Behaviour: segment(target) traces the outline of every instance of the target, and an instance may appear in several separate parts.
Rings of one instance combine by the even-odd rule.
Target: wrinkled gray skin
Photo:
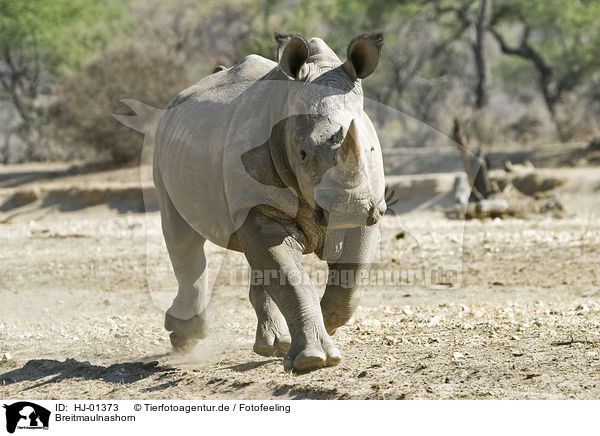
[[[174,347],[186,348],[207,334],[205,311],[209,296],[203,245],[207,239],[227,248],[244,252],[253,272],[276,271],[275,279],[258,281],[250,287],[250,299],[258,319],[254,351],[264,356],[285,355],[284,368],[302,371],[338,364],[342,355],[329,336],[350,319],[358,304],[359,288],[355,282],[329,282],[322,299],[301,265],[301,255],[313,252],[328,263],[329,270],[357,276],[367,271],[379,239],[379,220],[385,211],[383,170],[380,146],[373,125],[363,110],[362,79],[371,74],[377,65],[383,38],[381,34],[365,35],[355,38],[348,47],[348,60],[343,63],[321,39],[276,34],[279,44],[277,63],[253,54],[232,68],[220,70],[177,96],[164,111],[156,132],[154,179],[159,198],[164,237],[179,286],[177,296],[166,314],[165,323]],[[265,200],[253,193],[238,193],[237,181],[246,177],[222,160],[241,148],[237,161],[253,181],[266,189]],[[238,145],[231,130],[240,126],[267,136],[264,143]],[[221,234],[228,229],[220,213],[250,196],[254,198],[240,211],[229,211],[231,230],[226,241]],[[276,84],[277,94],[254,90],[266,82]],[[264,125],[260,113],[278,114]],[[288,194],[293,194],[295,205],[289,209]],[[186,107],[191,101],[195,107],[193,116]],[[198,134],[189,123],[202,125]],[[282,199],[280,208],[272,198]],[[268,200],[268,192],[278,192]]]

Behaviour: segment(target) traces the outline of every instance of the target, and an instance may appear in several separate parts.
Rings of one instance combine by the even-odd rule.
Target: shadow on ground
[[[270,360],[256,361],[250,362],[229,366],[225,368],[238,372],[242,373],[259,368],[260,367],[273,362],[278,362],[282,359],[268,359]]]
[[[158,361],[121,363],[108,366],[94,365],[86,361],[82,362],[69,358],[62,362],[48,359],[37,359],[28,361],[23,367],[0,374],[0,385],[6,385],[26,381],[41,381],[25,390],[31,390],[42,386],[59,382],[63,380],[78,378],[86,380],[97,380],[111,383],[130,384],[152,376],[156,374],[174,372],[175,368],[160,366]],[[53,376],[48,380],[43,379]]]
[[[98,381],[110,384],[115,388],[109,393],[118,399],[123,389],[130,392],[125,386],[144,380],[150,381],[150,386],[140,386],[131,388],[150,395],[170,395],[162,391],[173,393],[170,388],[179,388],[176,395],[185,398],[222,398],[255,399],[273,398],[286,399],[347,399],[351,398],[347,393],[339,392],[336,387],[315,385],[304,379],[305,375],[297,374],[292,378],[287,377],[284,383],[274,380],[260,382],[259,377],[250,379],[242,374],[251,374],[266,365],[281,359],[269,359],[262,361],[255,361],[224,367],[225,373],[217,377],[211,377],[201,370],[184,370],[176,366],[160,365],[158,361],[117,363],[108,366],[94,365],[89,362],[69,358],[64,361],[45,359],[28,360],[21,368],[14,368],[0,374],[0,386],[8,387],[13,384],[21,395],[43,387],[51,387],[64,381],[70,382],[70,386],[76,391],[83,381]],[[149,357],[148,359],[166,357],[162,355]],[[93,393],[89,399],[96,399]],[[28,383],[23,386],[18,383]],[[80,397],[76,394],[72,397]]]
[[[87,163],[70,165],[64,168],[48,170],[34,170],[12,171],[4,173],[0,173],[0,188],[13,188],[25,184],[40,181],[44,181],[62,177],[73,176],[105,171],[118,168],[112,162],[89,162]]]

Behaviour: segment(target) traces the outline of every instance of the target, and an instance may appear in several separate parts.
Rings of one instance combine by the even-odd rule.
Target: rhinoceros
[[[258,319],[254,351],[263,356],[284,356],[284,369],[301,371],[339,364],[342,355],[330,336],[353,316],[360,292],[359,280],[368,270],[379,240],[380,220],[386,209],[381,148],[373,125],[363,108],[362,80],[376,70],[383,41],[383,33],[364,34],[352,39],[347,49],[347,60],[343,63],[322,39],[278,34],[278,62],[251,54],[231,68],[222,68],[176,96],[163,111],[155,133],[153,176],[158,196],[164,238],[178,284],[178,292],[164,319],[173,347],[186,348],[207,335],[206,307],[209,297],[204,246],[206,239],[228,249],[243,252],[252,270],[249,297]],[[329,265],[329,279],[322,297],[301,264],[301,257],[312,252]],[[343,284],[339,277],[351,278]]]

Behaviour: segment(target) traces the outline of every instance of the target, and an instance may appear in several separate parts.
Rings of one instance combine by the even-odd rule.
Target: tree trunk
[[[481,108],[487,105],[488,101],[488,94],[487,90],[488,86],[488,68],[485,53],[485,37],[488,27],[492,0],[481,0],[481,11],[476,26],[476,40],[473,46],[474,55],[477,73],[476,98],[476,107]]]
[[[503,36],[495,28],[491,27],[488,30],[495,38],[504,54],[516,56],[530,61],[538,73],[538,84],[543,96],[546,107],[556,128],[557,133],[561,140],[565,140],[565,134],[557,115],[556,107],[559,102],[565,87],[561,86],[560,82],[557,83],[553,69],[542,56],[529,44],[530,28],[525,23],[522,33],[519,45],[515,46],[508,45]],[[577,78],[574,74],[568,86],[573,87],[573,80]]]
[[[489,197],[492,192],[487,169],[484,152],[481,149],[478,154],[474,154],[469,150],[466,137],[462,130],[458,119],[454,119],[453,139],[457,144],[459,151],[471,190],[471,195],[469,201],[480,201]]]

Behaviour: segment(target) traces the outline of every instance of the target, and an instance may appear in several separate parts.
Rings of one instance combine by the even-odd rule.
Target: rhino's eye
[[[341,126],[340,129],[333,135],[332,136],[329,141],[334,144],[336,144],[341,143],[344,138],[343,133],[343,129]]]
[[[303,150],[301,150],[300,154],[302,161],[306,160],[307,156],[307,153]]]

